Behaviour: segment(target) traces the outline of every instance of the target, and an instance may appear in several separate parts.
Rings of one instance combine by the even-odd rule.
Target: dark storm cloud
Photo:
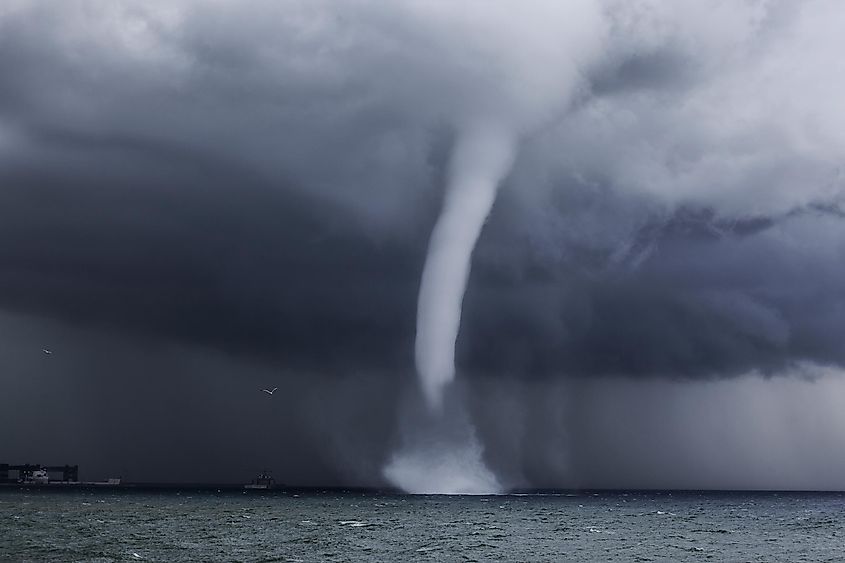
[[[467,296],[463,365],[479,364],[481,372],[596,374],[618,375],[713,376],[737,375],[755,370],[773,374],[803,360],[842,365],[845,357],[831,335],[838,333],[845,275],[840,265],[845,226],[840,219],[813,214],[780,222],[756,219],[732,224],[732,232],[717,230],[717,224],[703,230],[697,220],[681,224],[674,216],[659,235],[650,234],[652,249],[634,270],[624,266],[595,271],[575,266],[500,282],[494,287],[482,287]],[[485,275],[483,266],[475,277]]]
[[[256,3],[248,9],[235,3],[11,2],[0,7],[0,303],[8,334],[36,318],[62,334],[78,332],[82,360],[44,381],[79,380],[78,405],[101,405],[86,419],[89,430],[116,416],[107,405],[127,389],[155,403],[154,382],[174,385],[160,396],[205,421],[250,411],[252,396],[226,404],[232,380],[263,384],[281,371],[290,394],[285,415],[265,414],[214,427],[217,437],[244,446],[206,457],[234,480],[246,471],[225,459],[255,451],[264,440],[249,428],[277,425],[284,448],[302,459],[270,460],[298,480],[355,482],[385,460],[395,402],[412,369],[416,295],[428,238],[440,203],[454,133],[467,115],[501,113],[522,136],[515,164],[476,249],[458,344],[458,371],[477,387],[525,385],[524,401],[542,406],[546,387],[580,376],[715,378],[796,373],[796,366],[845,364],[838,336],[845,330],[845,224],[842,220],[845,73],[841,55],[842,8],[835,2],[716,3],[607,2],[533,3],[516,17],[506,4],[457,11],[447,3]],[[478,406],[494,467],[506,467],[511,454],[525,463],[512,471],[533,483],[545,483],[568,462],[540,449],[541,440],[559,440],[541,429],[570,416],[550,406],[524,416],[524,434],[503,430]],[[124,435],[143,440],[158,459],[181,454],[179,467],[189,467],[179,439],[200,434],[200,423],[179,427],[179,418],[162,415],[148,436],[175,436],[157,445],[131,420],[102,433],[103,451],[114,451]],[[556,72],[571,44],[554,41],[576,21],[577,93],[571,107],[555,103],[565,72]],[[183,403],[199,372],[215,383],[212,406]],[[6,406],[36,412],[38,388],[34,383],[8,395]],[[39,372],[19,351],[2,372],[10,379]],[[52,332],[32,329],[14,342],[39,350]],[[54,396],[51,421],[84,416]],[[93,448],[85,455],[111,471],[107,458]],[[108,344],[122,353],[102,359],[94,351]],[[191,451],[201,455],[215,439],[208,436]],[[533,445],[523,458],[514,449],[522,439]],[[120,354],[134,358],[134,368],[123,369]],[[342,474],[364,456],[366,468]],[[592,452],[585,437],[572,451]],[[508,398],[493,396],[492,405],[507,407]],[[29,451],[23,438],[10,451]],[[205,352],[216,360],[190,361]],[[314,441],[338,441],[322,450]]]
[[[0,250],[4,307],[77,321],[91,322],[270,356],[294,363],[309,360],[312,367],[332,368],[346,360],[381,365],[392,360],[391,349],[406,349],[418,273],[416,250],[371,240],[345,215],[295,194],[266,186],[239,170],[207,162],[199,173],[188,164],[166,165],[151,159],[125,164],[126,173],[104,178],[100,170],[76,170],[72,177],[33,169],[15,171],[4,176],[0,228],[5,243]],[[325,350],[333,350],[337,357],[326,357]],[[378,342],[390,342],[386,350]]]
[[[0,215],[0,303],[5,308],[207,345],[330,372],[345,363],[369,368],[408,369],[418,277],[448,158],[449,134],[442,134],[443,99],[414,108],[420,96],[405,86],[386,86],[400,61],[434,71],[407,45],[391,61],[375,42],[357,37],[357,25],[390,37],[386,22],[402,22],[401,10],[374,15],[364,5],[334,18],[326,7],[273,12],[276,22],[231,7],[100,7],[99,15],[71,2],[61,11],[25,2],[6,11],[2,22],[4,82],[0,114],[5,124]],[[796,361],[842,362],[840,351],[824,334],[841,327],[834,311],[843,296],[835,239],[840,227],[818,213],[792,211],[821,205],[806,200],[841,188],[839,179],[825,192],[796,183],[782,188],[806,193],[797,199],[775,185],[778,211],[708,196],[667,212],[659,174],[645,195],[623,185],[638,180],[629,167],[624,178],[598,174],[578,166],[541,183],[527,171],[538,163],[527,148],[478,248],[459,349],[463,371],[538,374],[612,374],[725,375],[755,369],[776,370]],[[707,72],[725,48],[705,26],[680,32],[694,23],[669,9],[637,12],[650,35],[639,35],[623,9],[611,27],[610,56],[595,68],[590,97],[579,103],[575,118],[537,144],[537,155],[559,146],[565,160],[569,131],[578,132],[581,116],[603,100],[646,116],[648,97],[693,98],[697,89],[732,91]],[[734,190],[753,192],[774,173],[811,183],[823,168],[798,155],[787,164],[755,166]],[[764,50],[779,25],[774,8],[763,16],[737,9],[750,23],[723,31],[726,45],[742,40]],[[693,130],[668,168],[695,166],[707,149]],[[797,263],[819,273],[821,288],[809,303],[792,273]],[[684,173],[700,181],[724,182],[716,169]],[[341,32],[345,40],[326,44],[321,26]],[[467,97],[467,84],[450,76],[446,86]],[[821,237],[830,247],[799,248],[804,239]],[[696,40],[712,46],[714,52],[702,57]],[[734,162],[726,161],[724,174],[735,177]],[[781,246],[773,230],[795,243]],[[774,141],[775,159],[785,148]]]

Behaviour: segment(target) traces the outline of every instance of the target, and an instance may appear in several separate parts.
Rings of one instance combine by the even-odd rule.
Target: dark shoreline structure
[[[49,466],[37,464],[5,464],[0,464],[0,484],[18,484],[21,482],[31,481],[34,473],[41,470],[45,471],[49,474],[61,473],[62,475],[60,482],[65,483],[75,483],[79,481],[79,465],[73,465]],[[12,472],[17,472],[16,478],[9,477]]]

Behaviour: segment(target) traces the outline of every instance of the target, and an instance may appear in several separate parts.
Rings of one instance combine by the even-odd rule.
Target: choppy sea
[[[492,496],[407,496],[357,492],[275,492],[157,491],[65,491],[9,489],[0,491],[0,561],[159,561],[163,562],[232,561],[300,562],[349,561],[845,561],[845,495],[796,493],[710,493],[630,492]]]

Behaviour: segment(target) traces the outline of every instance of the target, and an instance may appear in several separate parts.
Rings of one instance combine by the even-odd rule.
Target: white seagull
[[[261,390],[269,395],[273,395],[273,394],[278,388],[279,387],[274,387],[272,390],[264,389]]]
[[[49,349],[43,348],[42,350],[44,354],[49,355],[53,354],[52,353]]]

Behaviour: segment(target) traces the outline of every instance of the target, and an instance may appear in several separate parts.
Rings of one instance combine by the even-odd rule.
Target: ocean
[[[309,491],[294,492],[171,490],[158,491],[26,490],[0,489],[0,561],[88,561],[92,562],[135,561],[187,562],[206,561],[282,562],[363,561],[784,561],[845,561],[845,493],[592,492],[493,496],[407,496],[369,492]]]

